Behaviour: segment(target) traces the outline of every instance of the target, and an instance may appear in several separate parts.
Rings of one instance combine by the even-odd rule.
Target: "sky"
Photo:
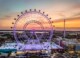
[[[31,9],[35,9],[39,10],[40,8],[40,10],[45,12],[45,13],[49,15],[49,17],[53,18],[50,20],[55,23],[52,23],[55,29],[62,29],[63,27],[63,19],[66,19],[66,29],[70,29],[73,30],[71,29],[78,30],[80,29],[80,28],[79,24],[80,26],[79,20],[80,22],[79,18],[80,20],[80,0],[0,0],[0,30],[3,30],[10,29],[11,25],[12,27],[11,23],[12,23],[14,18],[19,14],[20,14],[20,12]]]

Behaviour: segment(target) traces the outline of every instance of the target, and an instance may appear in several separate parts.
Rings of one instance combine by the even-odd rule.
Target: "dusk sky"
[[[50,20],[54,22],[53,25],[54,27],[55,25],[55,29],[62,28],[63,28],[63,19],[66,19],[66,28],[69,29],[79,30],[80,28],[80,22],[79,24],[80,20],[80,0],[0,0],[0,30],[3,30],[10,29],[11,25],[12,26],[11,22],[13,22],[13,19],[19,14],[20,14],[21,11],[23,11],[31,9],[35,9],[39,10],[39,9],[43,11],[47,14],[53,19]]]

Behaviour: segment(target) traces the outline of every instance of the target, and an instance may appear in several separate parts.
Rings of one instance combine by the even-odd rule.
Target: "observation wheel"
[[[38,12],[35,8],[34,10],[30,9],[31,10],[25,10],[23,13],[22,11],[20,15],[17,15],[17,18],[14,18],[14,22],[12,22],[12,25],[14,26],[11,27],[13,31],[13,34],[17,44],[22,43],[26,42],[25,43],[25,44],[29,43],[30,44],[35,44],[37,43],[35,42],[40,43],[41,39],[42,41],[44,37],[45,40],[46,38],[45,34],[48,33],[47,37],[48,35],[48,41],[51,41],[53,34],[53,28],[51,20],[51,18],[48,18],[48,14],[45,14],[45,12],[41,12],[41,10],[38,10]]]

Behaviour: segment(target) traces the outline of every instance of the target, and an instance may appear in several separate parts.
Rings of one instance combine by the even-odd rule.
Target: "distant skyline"
[[[49,14],[49,17],[51,17],[53,22],[54,22],[53,25],[54,27],[55,25],[55,29],[59,27],[60,28],[64,28],[62,26],[63,22],[60,22],[59,21],[62,20],[62,19],[66,19],[68,21],[67,17],[68,18],[70,18],[80,17],[80,0],[0,0],[0,31],[2,29],[3,30],[10,29],[11,25],[12,27],[11,22],[13,22],[13,19],[19,14],[20,14],[21,11],[23,11],[31,9],[35,9],[39,10],[39,9],[43,11],[47,14]],[[77,30],[78,29],[79,31],[80,27],[80,25],[79,27],[80,23],[79,23],[80,19],[79,21],[80,18],[77,19],[76,18],[74,23],[73,19],[70,20],[73,20],[69,22],[71,23],[66,23],[66,27],[69,27],[71,30],[71,28]],[[57,23],[54,21],[58,20],[59,23]]]

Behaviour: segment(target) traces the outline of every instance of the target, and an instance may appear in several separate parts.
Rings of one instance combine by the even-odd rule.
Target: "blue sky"
[[[9,13],[16,12],[24,11],[26,9],[31,9],[29,8],[33,9],[35,8],[38,9],[42,9],[48,7],[53,7],[50,5],[55,5],[57,2],[57,4],[60,3],[71,3],[75,4],[79,3],[79,0],[0,0],[0,17],[2,17],[9,14]],[[77,1],[78,1],[78,2],[77,3]]]
[[[42,7],[41,8],[49,6],[47,5],[51,3],[51,1],[47,0],[42,0],[44,1],[40,0],[0,0],[0,16],[2,16],[12,12],[17,12],[22,11],[26,9],[28,9],[32,8],[30,9],[38,8]]]

